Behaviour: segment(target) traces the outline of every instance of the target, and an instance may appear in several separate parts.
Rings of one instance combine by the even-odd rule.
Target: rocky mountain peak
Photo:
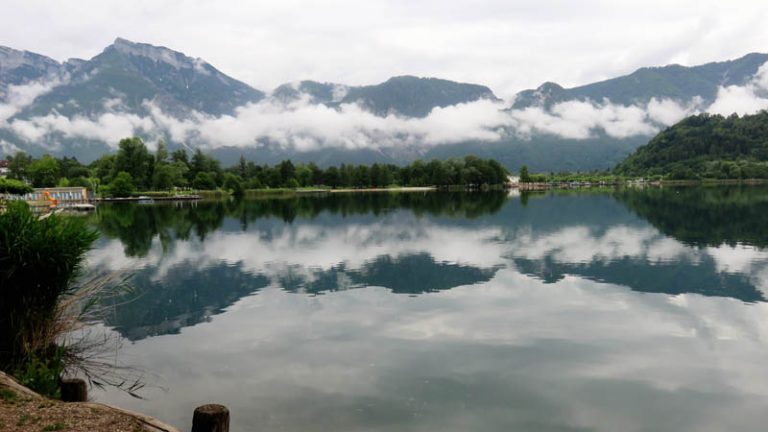
[[[202,69],[207,63],[200,59],[194,59],[183,54],[165,47],[133,42],[122,38],[117,38],[111,46],[106,49],[111,48],[125,55],[141,57],[152,60],[158,63],[164,63],[169,65],[176,69],[184,69],[193,68]]]

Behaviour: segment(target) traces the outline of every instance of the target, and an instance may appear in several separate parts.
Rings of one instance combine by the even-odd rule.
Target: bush
[[[247,188],[250,189],[261,189],[263,188],[263,184],[261,182],[258,177],[254,177],[247,182]]]
[[[49,352],[56,339],[57,308],[62,297],[71,294],[74,282],[79,275],[86,252],[90,249],[99,234],[87,227],[85,219],[51,215],[45,218],[36,217],[25,202],[14,201],[9,203],[5,213],[0,215],[0,312],[0,369],[12,370],[27,362],[36,355]]]
[[[13,376],[23,385],[38,393],[51,398],[60,398],[60,386],[59,384],[61,375],[64,370],[64,361],[65,349],[58,347],[54,347],[50,353],[45,353],[41,355],[34,354],[29,357],[24,364],[19,367],[13,372]]]
[[[32,187],[20,181],[11,179],[4,178],[0,178],[0,194],[5,194],[22,195],[33,191]]]
[[[224,189],[231,191],[232,195],[236,197],[243,197],[245,190],[239,178],[233,174],[227,173],[225,177],[224,184]]]

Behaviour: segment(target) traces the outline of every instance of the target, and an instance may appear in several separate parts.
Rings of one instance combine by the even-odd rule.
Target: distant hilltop
[[[703,114],[687,118],[657,135],[646,145],[640,147],[616,168],[617,173],[635,176],[648,176],[661,175],[674,179],[684,180],[704,178],[715,179],[768,179],[768,112],[764,111],[757,114],[740,117]]]

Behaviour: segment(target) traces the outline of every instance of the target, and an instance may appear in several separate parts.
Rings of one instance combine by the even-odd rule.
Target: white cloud
[[[75,138],[95,140],[99,140],[116,146],[119,140],[132,135],[138,131],[150,132],[155,128],[155,124],[150,118],[142,117],[133,114],[115,113],[108,112],[100,115],[93,119],[82,116],[77,116],[69,118],[55,112],[43,117],[39,116],[24,120],[16,119],[11,122],[10,129],[29,142],[41,142],[45,137],[55,134],[60,134],[67,138]]]
[[[149,115],[142,116],[118,112],[122,104],[119,98],[105,100],[103,106],[108,112],[91,118],[83,116],[67,117],[55,112],[45,116],[11,120],[6,128],[28,142],[43,143],[55,149],[57,136],[102,141],[115,147],[120,139],[138,133],[155,137],[166,132],[173,141],[195,144],[205,148],[236,147],[256,147],[266,142],[299,152],[332,147],[350,149],[368,148],[383,149],[398,147],[426,147],[466,141],[497,141],[511,134],[526,138],[536,134],[549,134],[568,139],[587,139],[603,133],[610,137],[620,139],[636,136],[649,136],[689,115],[705,111],[716,113],[753,113],[768,106],[768,100],[760,96],[768,93],[768,63],[746,85],[721,88],[716,100],[710,107],[704,107],[700,96],[686,103],[668,99],[651,99],[647,104],[626,106],[615,104],[610,101],[565,101],[547,109],[540,107],[506,110],[506,103],[483,100],[434,109],[425,118],[408,118],[393,114],[382,117],[374,115],[356,104],[344,104],[337,108],[313,103],[309,95],[303,95],[289,104],[272,98],[238,107],[233,115],[213,116],[197,112],[185,119],[179,119],[163,112],[155,103],[144,101]],[[8,110],[14,111],[56,84],[35,84],[15,89]]]
[[[753,79],[744,86],[728,86],[719,88],[716,101],[706,111],[716,114],[727,115],[734,113],[739,115],[752,114],[758,111],[768,108],[768,62],[761,66]]]
[[[0,153],[3,154],[8,155],[12,155],[18,152],[22,150],[17,146],[4,140],[0,139]]]
[[[408,118],[393,114],[381,118],[354,104],[345,104],[337,109],[309,102],[307,95],[287,105],[271,99],[238,107],[235,114],[217,117],[195,112],[187,119],[179,119],[166,114],[156,104],[145,102],[149,115],[145,116],[115,112],[108,112],[94,118],[79,116],[69,118],[56,113],[24,120],[14,119],[8,128],[29,142],[40,142],[55,134],[70,138],[79,138],[104,141],[113,146],[122,138],[138,132],[156,135],[166,131],[174,141],[192,143],[208,148],[231,147],[254,147],[265,141],[298,151],[305,151],[328,147],[381,149],[403,146],[432,146],[471,140],[496,141],[504,137],[510,130],[525,137],[535,133],[548,133],[566,138],[587,139],[600,130],[615,138],[653,134],[664,121],[672,120],[690,110],[672,101],[651,101],[647,107],[614,105],[605,100],[602,104],[576,101],[557,104],[550,112],[540,108],[506,111],[503,103],[484,100],[434,109],[425,118]],[[120,104],[118,100],[107,100],[104,105],[107,110]]]
[[[751,114],[768,107],[768,99],[757,96],[752,88],[746,87],[730,86],[719,89],[716,102],[710,107],[710,111],[715,114],[728,115],[735,113],[739,115]]]
[[[533,260],[540,260],[549,256],[557,262],[568,263],[607,263],[627,258],[642,259],[654,264],[683,260],[696,263],[700,261],[700,257],[695,251],[672,239],[665,237],[653,228],[638,228],[619,225],[610,228],[604,233],[598,235],[586,226],[574,226],[541,235],[530,233],[516,233],[509,247],[515,256]]]
[[[651,99],[647,106],[648,117],[653,121],[659,124],[666,125],[671,125],[698,111],[703,103],[701,97],[696,97],[686,106],[674,101],[667,99],[660,100],[655,98]]]
[[[768,263],[768,253],[752,246],[744,245],[729,246],[723,245],[718,247],[713,247],[707,248],[707,252],[715,261],[718,272],[737,273],[749,273],[753,271],[753,267],[758,266],[762,266]]]
[[[755,76],[753,82],[756,86],[765,91],[768,91],[768,63],[761,66]]]
[[[243,147],[255,146],[261,139],[299,151],[315,150],[322,147],[365,148],[383,148],[404,145],[423,145],[428,146],[468,140],[498,140],[502,134],[500,127],[510,124],[510,119],[502,112],[503,104],[489,101],[481,101],[435,109],[424,119],[406,118],[394,115],[378,117],[353,104],[346,104],[337,109],[308,103],[307,98],[286,105],[270,100],[246,105],[237,109],[235,114],[215,117],[195,112],[189,119],[181,120],[164,113],[156,104],[147,102],[148,116],[111,112],[92,118],[77,116],[70,119],[57,113],[11,122],[10,129],[28,142],[40,142],[49,136],[57,133],[69,138],[80,138],[104,141],[115,147],[120,138],[132,135],[136,131],[154,134],[166,131],[176,142],[190,142],[211,148],[228,146]]]
[[[551,110],[535,107],[511,111],[510,115],[514,120],[514,125],[517,132],[524,135],[529,135],[535,133],[544,133],[553,134],[564,138],[585,139],[592,137],[596,131],[603,131],[610,136],[616,138],[625,138],[638,135],[652,135],[659,128],[650,121],[647,109],[637,106],[624,106],[613,104],[608,101],[599,104],[588,101],[568,101],[553,106]]]
[[[23,108],[32,104],[37,97],[49,92],[55,87],[63,82],[59,79],[35,81],[21,85],[12,85],[8,86],[4,103],[0,103],[0,127],[6,125],[7,120],[14,116]]]

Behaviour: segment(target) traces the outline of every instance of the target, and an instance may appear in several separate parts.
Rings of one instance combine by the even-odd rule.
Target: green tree
[[[98,178],[102,183],[108,183],[111,179],[114,173],[114,169],[115,155],[104,155],[90,164],[90,167],[92,175]]]
[[[280,170],[276,167],[269,167],[263,170],[266,176],[266,184],[271,188],[277,188],[283,186]]]
[[[24,152],[20,151],[13,156],[9,156],[7,159],[9,164],[8,166],[9,172],[8,177],[17,180],[25,181],[24,180],[29,180],[27,170],[33,161],[32,157]]]
[[[324,184],[323,172],[314,162],[310,162],[307,166],[311,172],[311,176],[310,185],[320,185]]]
[[[171,158],[172,162],[179,162],[183,163],[189,167],[189,161],[188,156],[185,150],[183,149],[178,149],[171,154]]]
[[[118,151],[115,156],[113,170],[114,175],[121,172],[126,172],[130,175],[135,186],[144,190],[151,188],[152,173],[154,164],[154,159],[141,139],[137,137],[123,139],[120,141]]]
[[[90,178],[79,176],[81,177],[75,177],[71,179],[68,179],[70,188],[71,187],[82,187],[92,189],[94,188],[94,186],[89,179]]]
[[[168,152],[167,147],[164,140],[160,139],[157,145],[157,150],[155,154],[155,165],[164,164],[168,162]]]
[[[296,170],[294,164],[289,160],[283,160],[278,167],[280,175],[280,181],[282,185],[287,185],[290,179],[295,179]]]
[[[136,189],[132,178],[130,174],[124,171],[122,171],[117,174],[113,180],[110,185],[110,192],[112,196],[119,197],[128,197],[135,193]]]
[[[310,168],[306,165],[301,164],[296,167],[296,179],[300,186],[304,187],[312,185],[312,172]]]
[[[190,164],[190,169],[189,174],[194,183],[194,180],[197,176],[200,173],[208,171],[208,165],[207,158],[200,148],[196,148],[191,159]]]
[[[214,183],[220,185],[223,181],[223,174],[219,162],[211,157],[204,154],[200,148],[197,148],[194,153],[190,164],[190,168],[188,175],[192,182],[196,179],[199,173],[207,173],[211,175]]]
[[[371,186],[378,187],[385,187],[389,185],[392,181],[391,174],[387,166],[374,163],[370,169],[370,176]]]
[[[84,176],[88,176],[89,172],[88,168],[81,164],[76,158],[72,157],[65,157],[58,159],[59,167],[59,176],[64,177],[70,179],[75,177]]]
[[[43,187],[52,187],[56,185],[59,177],[59,165],[55,158],[49,155],[45,155],[39,159],[36,160],[29,165],[28,172],[29,177],[34,187],[42,188]]]
[[[157,190],[167,190],[173,188],[177,171],[176,166],[164,163],[165,164],[156,165],[154,172],[152,184],[153,184],[152,189]]]
[[[192,184],[194,188],[202,190],[213,190],[217,188],[217,186],[214,173],[208,172],[199,172],[193,180]]]
[[[224,177],[224,188],[232,193],[233,196],[237,197],[241,197],[245,194],[245,190],[243,186],[242,182],[239,177],[231,173],[227,173]]]
[[[180,161],[170,163],[170,167],[172,167],[172,174],[173,172],[172,181],[172,185],[180,187],[185,187],[189,185],[187,178],[189,169],[188,165]]]
[[[361,188],[370,186],[371,182],[370,175],[370,170],[366,165],[360,165],[355,167],[353,171],[353,185]]]
[[[335,188],[340,186],[340,177],[339,170],[336,166],[332,166],[327,169],[324,174],[324,179],[325,179],[324,183],[331,188]]]
[[[522,183],[526,183],[531,182],[531,177],[529,173],[527,165],[523,165],[520,170],[519,173],[519,181]]]
[[[244,156],[244,155],[241,154],[239,160],[237,168],[237,173],[240,177],[242,179],[246,179],[247,177],[248,171],[247,166],[247,162]]]

